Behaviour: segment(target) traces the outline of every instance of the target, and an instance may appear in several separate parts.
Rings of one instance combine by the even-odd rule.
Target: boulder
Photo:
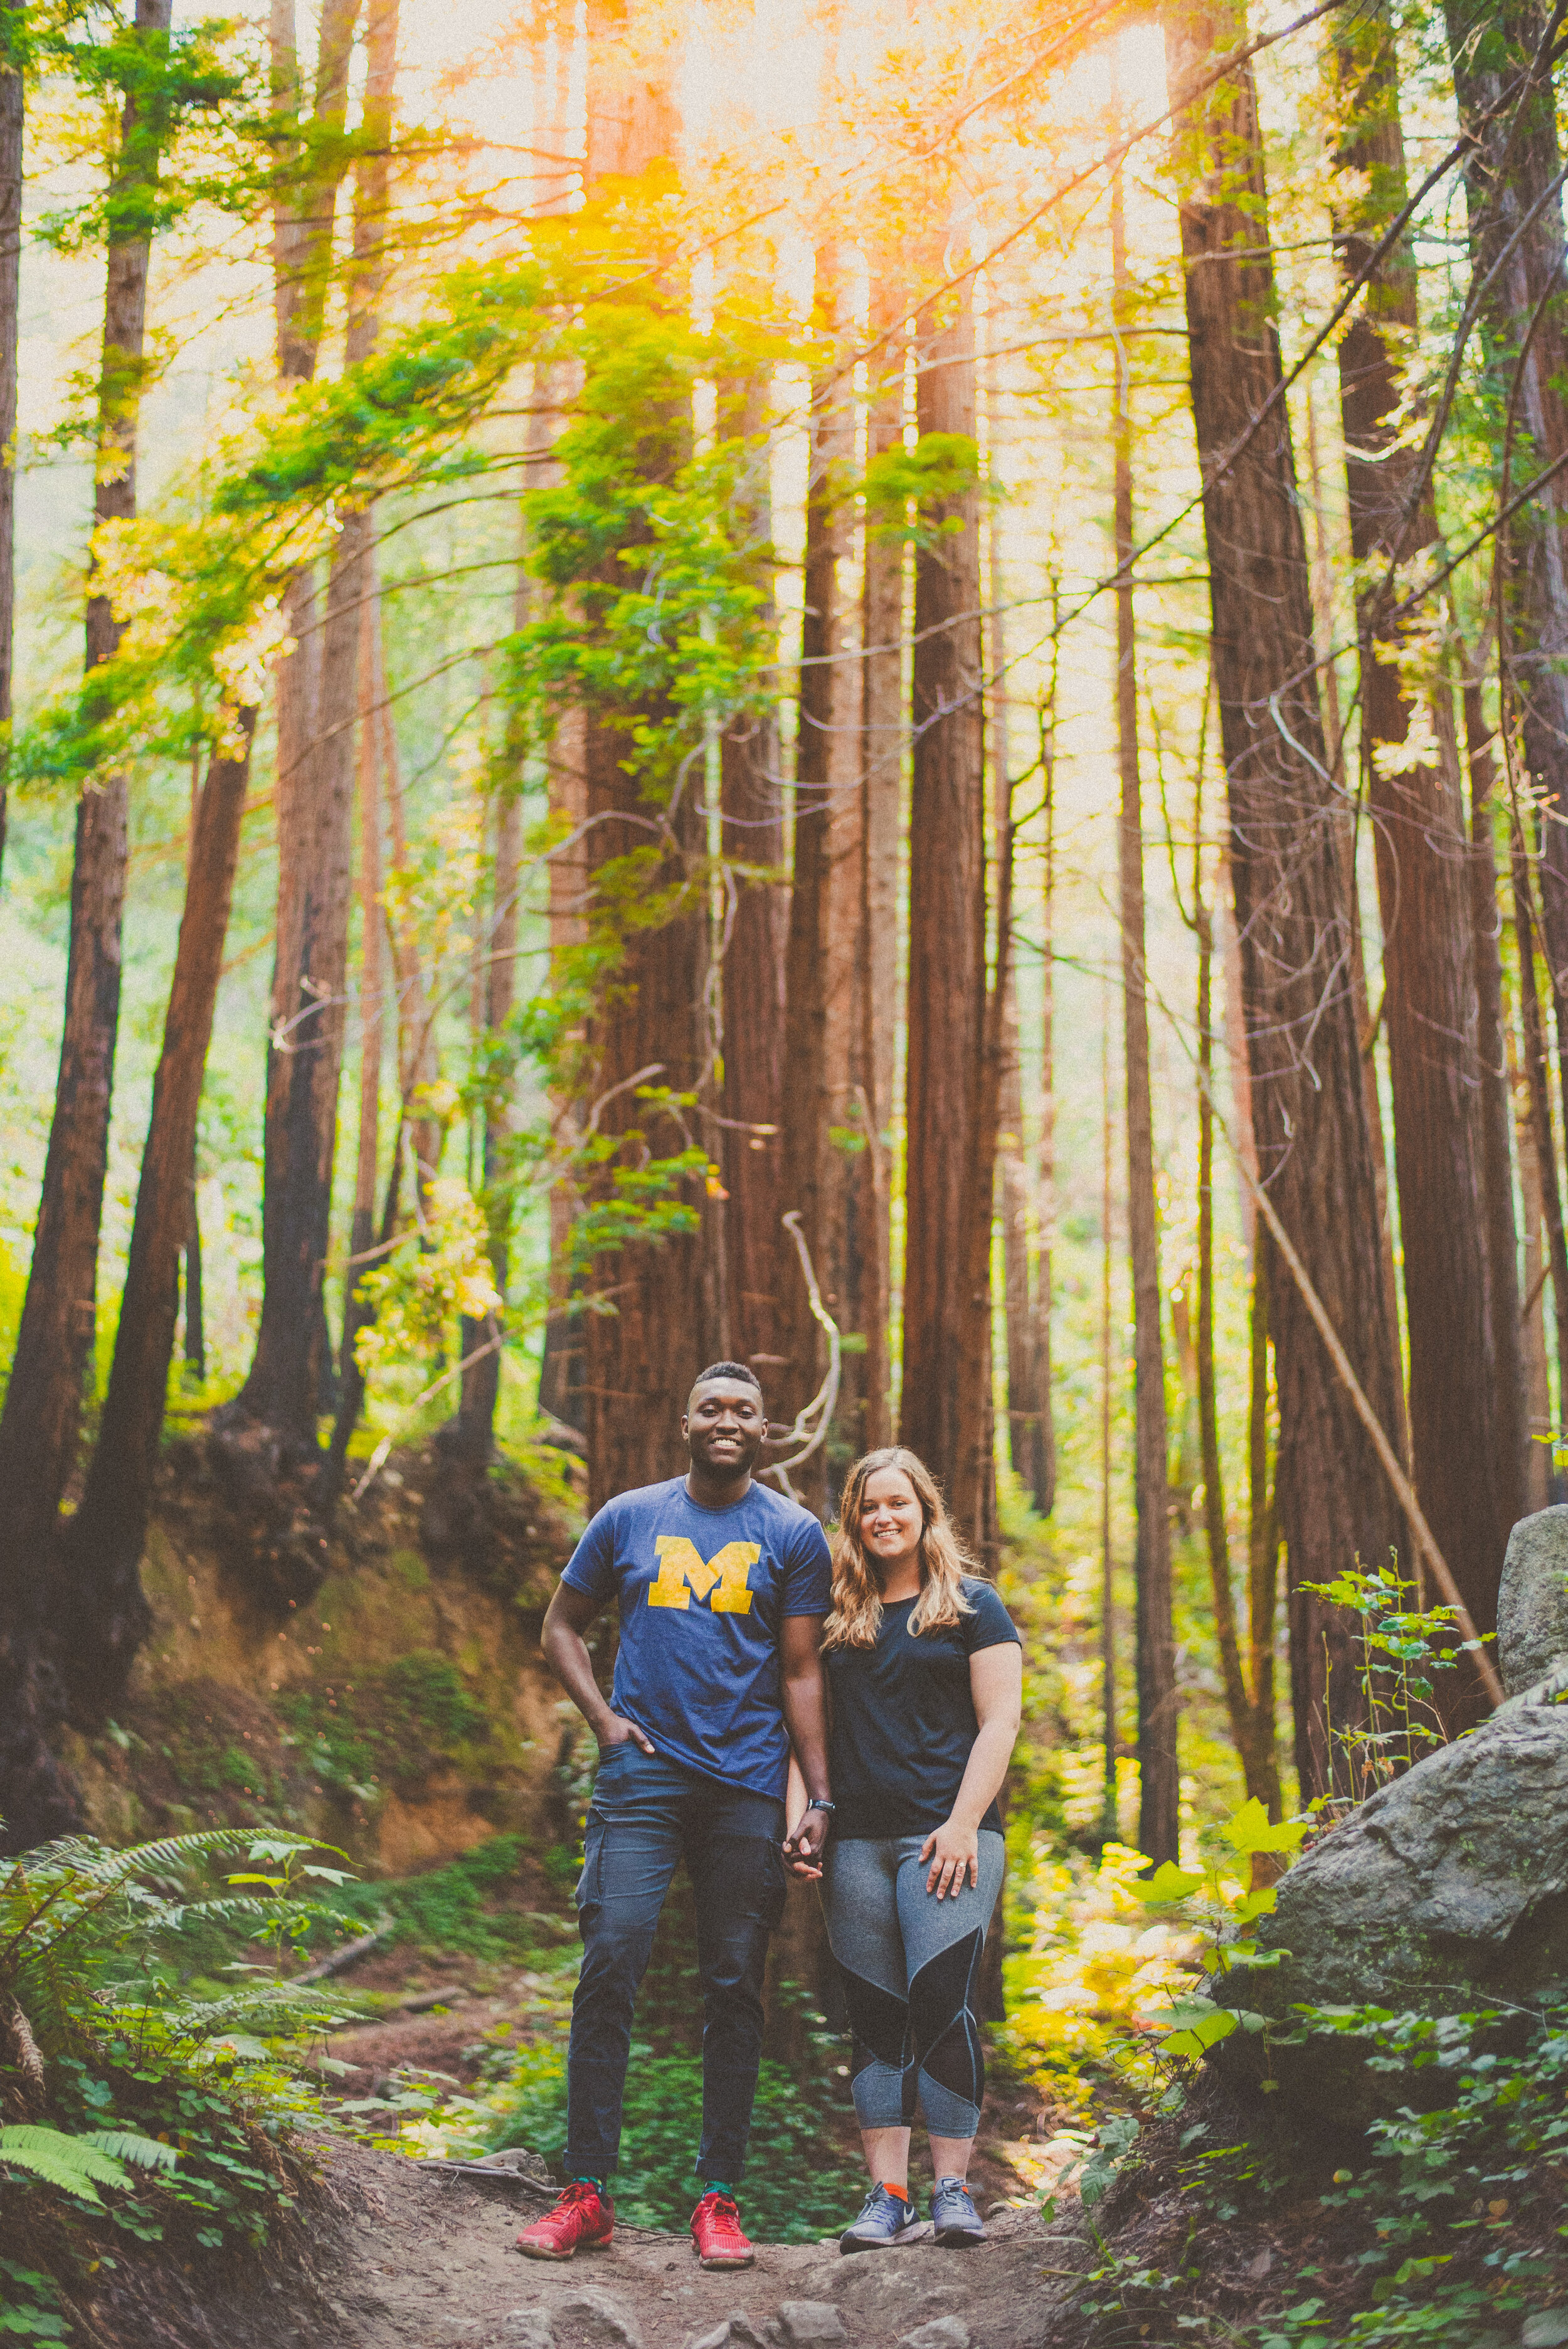
[[[1500,1599],[1499,1663],[1510,1700],[1475,1731],[1429,1754],[1317,1842],[1280,1883],[1275,1909],[1254,1928],[1260,1948],[1284,1953],[1274,1967],[1234,1966],[1222,1977],[1217,1995],[1287,2030],[1301,2028],[1294,2010],[1305,2003],[1456,2014],[1497,2003],[1527,2009],[1568,1997],[1568,1507],[1553,1507],[1522,1522],[1511,1536]],[[1406,2074],[1368,2071],[1365,2042],[1336,2033],[1314,2033],[1293,2044],[1267,2031],[1234,2033],[1210,2052],[1212,2067],[1235,2086],[1273,2079],[1289,2104],[1339,2126],[1423,2098],[1440,2101],[1449,2079],[1433,2066]]]

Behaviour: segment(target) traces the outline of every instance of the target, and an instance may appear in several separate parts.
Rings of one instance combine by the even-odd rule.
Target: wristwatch
[[[836,1812],[836,1806],[834,1803],[824,1798],[813,1798],[808,1802],[807,1809],[820,1811],[830,1816]]]

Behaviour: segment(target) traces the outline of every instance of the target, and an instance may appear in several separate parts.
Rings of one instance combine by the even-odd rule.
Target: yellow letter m
[[[760,1557],[758,1543],[733,1541],[720,1549],[711,1561],[704,1561],[688,1537],[676,1536],[658,1536],[655,1548],[661,1564],[658,1578],[648,1588],[648,1605],[687,1609],[691,1588],[708,1600],[711,1612],[749,1613],[753,1598],[747,1578],[748,1567]]]

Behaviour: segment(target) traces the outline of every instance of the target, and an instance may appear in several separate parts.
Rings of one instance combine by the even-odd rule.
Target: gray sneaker
[[[959,2248],[971,2246],[985,2240],[985,2228],[964,2180],[952,2177],[936,2179],[933,2193],[932,2212],[935,2243],[939,2246]]]
[[[841,2234],[839,2246],[841,2253],[851,2253],[889,2247],[900,2240],[918,2222],[912,2204],[879,2184],[873,2186],[856,2221]]]

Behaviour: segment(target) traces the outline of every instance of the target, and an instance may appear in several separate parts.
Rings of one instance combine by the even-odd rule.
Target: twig
[[[780,1220],[792,1236],[807,1286],[811,1313],[829,1338],[830,1360],[823,1383],[811,1400],[798,1413],[794,1423],[779,1442],[785,1444],[799,1443],[803,1447],[789,1459],[770,1464],[759,1475],[778,1476],[784,1493],[792,1499],[797,1499],[788,1472],[799,1466],[823,1444],[837,1399],[841,1371],[841,1333],[823,1302],[799,1211],[791,1208]]]
[[[1237,1166],[1289,1270],[1356,1412],[1372,1443],[1396,1497],[1467,1642],[1471,1644],[1477,1671],[1494,1707],[1503,1703],[1505,1692],[1496,1669],[1481,1644],[1477,1629],[1386,1431],[1365,1393],[1332,1320],[1269,1195],[1232,1143]],[[1231,1138],[1216,1108],[1216,1121]]]

